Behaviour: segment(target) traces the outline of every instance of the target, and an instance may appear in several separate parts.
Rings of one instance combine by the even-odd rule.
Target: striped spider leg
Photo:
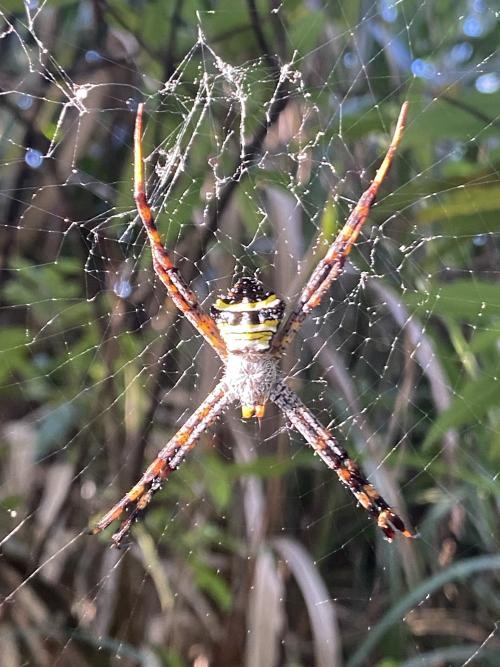
[[[273,350],[277,353],[283,353],[290,344],[295,335],[310,312],[319,305],[323,297],[333,282],[341,275],[346,259],[357,239],[364,223],[374,202],[379,189],[388,172],[397,149],[401,141],[406,122],[408,107],[408,103],[404,102],[401,108],[395,130],[391,142],[384,159],[373,180],[367,189],[361,196],[348,218],[344,226],[322,260],[318,264],[301,293],[296,305],[276,337],[273,344]]]
[[[134,199],[150,243],[154,270],[165,286],[171,299],[178,308],[211,345],[223,360],[226,356],[226,348],[218,329],[212,317],[203,311],[196,295],[186,283],[172,262],[167,252],[163,246],[145,193],[144,176],[144,164],[142,147],[143,109],[142,102],[138,107],[134,135]]]
[[[228,405],[233,400],[226,383],[222,380],[200,405],[162,450],[158,453],[156,458],[146,470],[140,479],[128,493],[105,514],[91,531],[92,535],[100,533],[116,520],[121,519],[124,513],[128,512],[127,517],[123,519],[119,529],[112,537],[114,545],[118,546],[136,519],[150,503],[154,493],[160,489],[162,484],[169,476],[183,461],[186,455],[193,449],[202,433],[209,427]]]
[[[271,399],[282,411],[287,417],[290,422],[312,447],[330,469],[334,470],[343,484],[352,492],[362,507],[364,507],[375,520],[389,541],[393,539],[397,530],[410,539],[415,536],[405,527],[404,522],[393,510],[375,488],[367,479],[360,467],[350,458],[346,450],[340,446],[335,437],[323,426],[319,422],[293,391],[282,380],[277,382],[271,394]]]

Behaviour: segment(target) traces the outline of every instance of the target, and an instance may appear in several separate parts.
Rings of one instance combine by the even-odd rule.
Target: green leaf
[[[472,112],[475,108],[481,114],[485,114],[493,119],[497,116],[500,105],[500,94],[485,95],[474,91],[458,88],[459,102],[470,106],[471,111],[458,108],[453,104],[444,99],[434,99],[431,105],[425,98],[421,100],[413,98],[410,102],[410,118],[403,142],[405,147],[412,146],[416,148],[425,143],[434,145],[445,137],[448,142],[451,138],[460,139],[470,142],[477,138],[485,139],[490,136],[494,136],[499,132],[493,125],[487,126],[484,119]]]
[[[414,313],[424,317],[437,314],[464,320],[470,323],[485,322],[487,318],[500,317],[500,290],[497,284],[476,280],[457,280],[451,283],[436,286],[430,285],[425,292],[406,293],[404,297],[406,303]]]
[[[137,540],[138,545],[142,552],[144,561],[148,572],[153,580],[160,604],[163,612],[172,611],[174,604],[174,598],[166,572],[158,553],[157,544],[142,524],[137,524],[134,529],[134,534]]]
[[[223,511],[228,507],[231,497],[232,487],[228,475],[228,469],[227,464],[222,461],[218,456],[206,456],[204,459],[204,466],[206,473],[205,480],[207,491],[211,497],[219,513]]]
[[[480,664],[473,658],[481,659],[481,667],[497,667],[500,663],[500,650],[481,644],[461,644],[453,646],[444,646],[434,650],[426,651],[419,651],[417,656],[404,661],[403,663],[397,663],[398,667],[436,667],[436,665],[442,665],[462,667],[469,664]]]
[[[205,566],[200,563],[197,563],[193,566],[198,587],[207,592],[219,606],[223,610],[227,610],[231,607],[232,599],[231,591],[227,583],[221,574],[217,573],[210,567]]]
[[[348,663],[346,667],[360,667],[369,663],[368,659],[372,651],[382,639],[391,627],[402,622],[406,614],[449,582],[465,578],[478,573],[491,570],[500,570],[500,556],[491,556],[487,555],[460,561],[431,577],[412,589],[400,602],[390,609],[372,629]]]
[[[498,350],[498,346],[500,339],[500,323],[496,326],[489,326],[487,330],[479,331],[473,337],[470,342],[470,351],[477,354],[490,350],[495,352],[495,355]]]
[[[42,418],[38,432],[37,454],[40,458],[67,441],[69,431],[77,424],[79,415],[79,410],[75,403],[66,402],[58,406],[49,412]]]
[[[500,401],[500,382],[489,376],[484,376],[479,379],[467,382],[457,395],[450,407],[439,415],[437,419],[432,425],[423,444],[424,449],[439,440],[451,428],[456,429],[467,424],[476,425],[486,414],[490,408],[498,405]]]
[[[285,458],[276,456],[259,456],[254,460],[247,463],[234,463],[226,464],[229,476],[237,479],[245,475],[255,475],[262,479],[267,478],[282,477],[291,471],[301,467],[310,467],[316,465],[316,461],[309,450],[297,454],[292,457]]]
[[[436,195],[436,205],[431,205],[426,207],[421,210],[418,216],[420,221],[428,224],[452,219],[456,216],[463,216],[467,214],[472,214],[479,217],[483,212],[490,211],[495,211],[499,226],[500,224],[500,216],[498,212],[500,197],[500,185],[494,184],[486,186],[475,186],[472,184],[464,184],[463,186],[450,192]],[[471,228],[471,233],[478,233],[477,229]]]
[[[7,383],[9,385],[16,373],[23,375],[25,371],[30,374],[33,370],[29,362],[31,355],[31,350],[28,344],[30,339],[25,328],[14,326],[6,327],[0,329],[0,384]]]

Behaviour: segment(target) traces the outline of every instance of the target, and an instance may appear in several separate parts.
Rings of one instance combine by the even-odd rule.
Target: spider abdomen
[[[276,333],[282,320],[284,312],[284,302],[271,291],[266,291],[260,281],[255,278],[245,277],[236,282],[226,295],[218,298],[212,307],[211,312],[229,353],[262,353],[270,350],[273,337]]]

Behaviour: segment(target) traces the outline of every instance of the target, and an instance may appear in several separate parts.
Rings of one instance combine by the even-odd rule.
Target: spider
[[[203,432],[234,402],[241,402],[242,417],[262,419],[268,400],[276,404],[329,468],[333,469],[341,481],[375,520],[390,542],[398,531],[408,538],[415,536],[369,481],[362,470],[349,456],[347,452],[287,385],[279,367],[280,358],[311,311],[318,306],[334,280],[338,278],[393,160],[405,127],[408,107],[407,101],[401,108],[394,134],[385,157],[372,182],[360,198],[337,237],[311,275],[291,313],[284,321],[285,303],[275,293],[266,290],[256,277],[244,277],[238,280],[226,294],[217,298],[209,314],[204,312],[195,294],[181,276],[163,245],[145,194],[142,142],[143,118],[143,103],[138,106],[134,136],[134,199],[150,243],[154,270],[165,286],[172,301],[214,349],[225,365],[222,379],[160,452],[135,485],[100,520],[90,531],[94,534],[100,533],[116,520],[122,519],[119,529],[111,539],[118,548],[134,522],[150,503],[154,494],[194,447]]]

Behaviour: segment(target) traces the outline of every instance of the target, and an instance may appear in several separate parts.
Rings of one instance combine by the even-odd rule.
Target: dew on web
[[[498,605],[494,593],[498,567],[499,242],[500,86],[497,49],[500,17],[487,2],[412,2],[383,0],[353,8],[347,3],[243,3],[190,14],[184,3],[142,3],[138,13],[118,4],[24,2],[20,8],[1,7],[2,83],[2,216],[0,220],[2,441],[1,586],[2,639],[11,664],[64,664],[266,665],[499,664]],[[133,127],[139,103],[145,103],[142,137],[147,196],[165,248],[206,311],[242,276],[256,277],[291,307],[376,172],[387,149],[402,102],[410,102],[408,125],[392,166],[342,274],[302,326],[280,363],[286,382],[366,473],[368,487],[375,486],[419,538],[387,542],[364,508],[366,496],[352,497],[272,403],[260,419],[242,420],[240,406],[230,407],[201,435],[199,445],[168,479],[154,478],[154,498],[117,549],[110,549],[112,529],[94,537],[86,533],[135,482],[222,377],[222,361],[176,307],[153,268],[151,252],[133,197]]]

